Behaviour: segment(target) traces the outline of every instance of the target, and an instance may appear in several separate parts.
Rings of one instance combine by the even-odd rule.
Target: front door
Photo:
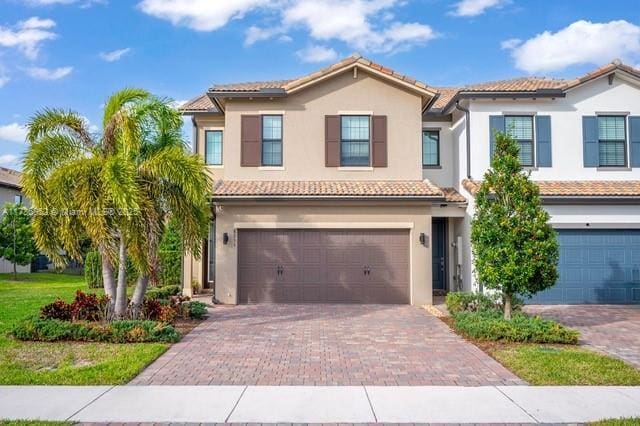
[[[446,218],[432,218],[432,246],[432,280],[433,290],[437,290],[444,291],[446,288]]]

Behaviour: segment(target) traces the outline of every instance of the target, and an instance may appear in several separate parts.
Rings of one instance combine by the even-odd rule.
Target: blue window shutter
[[[596,116],[583,116],[583,153],[584,167],[598,167],[599,163],[598,131],[598,122]]]
[[[505,121],[504,116],[500,115],[493,115],[489,117],[490,129],[490,162],[492,159],[494,154],[495,148],[495,136],[496,132],[505,132]]]
[[[630,161],[631,167],[640,167],[640,116],[629,116],[629,128],[630,150]]]
[[[536,143],[537,163],[538,167],[552,167],[551,131],[551,120],[550,116],[535,116],[536,136]]]

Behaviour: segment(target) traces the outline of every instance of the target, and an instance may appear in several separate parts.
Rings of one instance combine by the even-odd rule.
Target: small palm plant
[[[127,314],[126,270],[127,258],[131,259],[139,273],[131,304],[135,312],[141,305],[150,276],[157,270],[158,243],[168,217],[175,217],[181,228],[185,248],[199,257],[202,238],[206,235],[209,218],[207,205],[210,183],[201,157],[187,153],[181,135],[181,117],[168,101],[157,98],[141,89],[124,89],[111,96],[105,105],[101,136],[92,135],[85,120],[77,113],[59,109],[47,109],[37,113],[28,124],[28,140],[30,144],[25,157],[22,181],[25,194],[31,198],[35,209],[33,228],[38,247],[60,266],[66,262],[65,256],[81,260],[81,242],[84,236],[89,236],[100,253],[104,288],[111,301],[111,318],[124,318]]]

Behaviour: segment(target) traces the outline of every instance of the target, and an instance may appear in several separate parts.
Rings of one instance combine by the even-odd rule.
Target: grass
[[[6,333],[14,321],[39,312],[40,307],[58,297],[68,301],[72,300],[77,288],[85,291],[100,292],[93,289],[87,289],[82,276],[46,273],[18,274],[18,280],[13,282],[11,274],[0,274],[0,385],[101,385],[126,383],[138,374],[141,370],[164,352],[170,345],[158,343],[124,344],[63,342],[57,343],[27,342],[19,342],[7,337]]]
[[[636,418],[631,418],[609,419],[603,420],[591,423],[589,424],[596,426],[635,426],[640,425],[640,417],[634,417]]]
[[[533,385],[640,385],[640,371],[621,360],[578,347],[554,345],[524,344],[502,344],[484,349],[502,364],[521,378]]]
[[[0,426],[49,426],[68,425],[72,425],[72,422],[54,421],[27,420],[0,420]]]

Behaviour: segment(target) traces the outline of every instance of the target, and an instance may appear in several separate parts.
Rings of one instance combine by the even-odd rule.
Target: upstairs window
[[[261,162],[262,166],[282,166],[282,115],[262,115],[262,149]]]
[[[425,130],[422,134],[422,163],[423,167],[431,167],[440,165],[439,158],[439,146],[440,142],[439,137],[439,132],[432,130]]]
[[[341,116],[341,133],[340,154],[341,166],[370,166],[370,116]]]
[[[505,132],[518,142],[519,150],[519,159],[522,166],[531,167],[534,165],[534,148],[533,150],[534,143],[533,120],[533,116],[505,116]]]
[[[205,163],[208,165],[222,165],[222,130],[206,130],[205,133]]]
[[[624,167],[626,164],[626,123],[625,116],[598,116],[598,137],[599,167]]]

